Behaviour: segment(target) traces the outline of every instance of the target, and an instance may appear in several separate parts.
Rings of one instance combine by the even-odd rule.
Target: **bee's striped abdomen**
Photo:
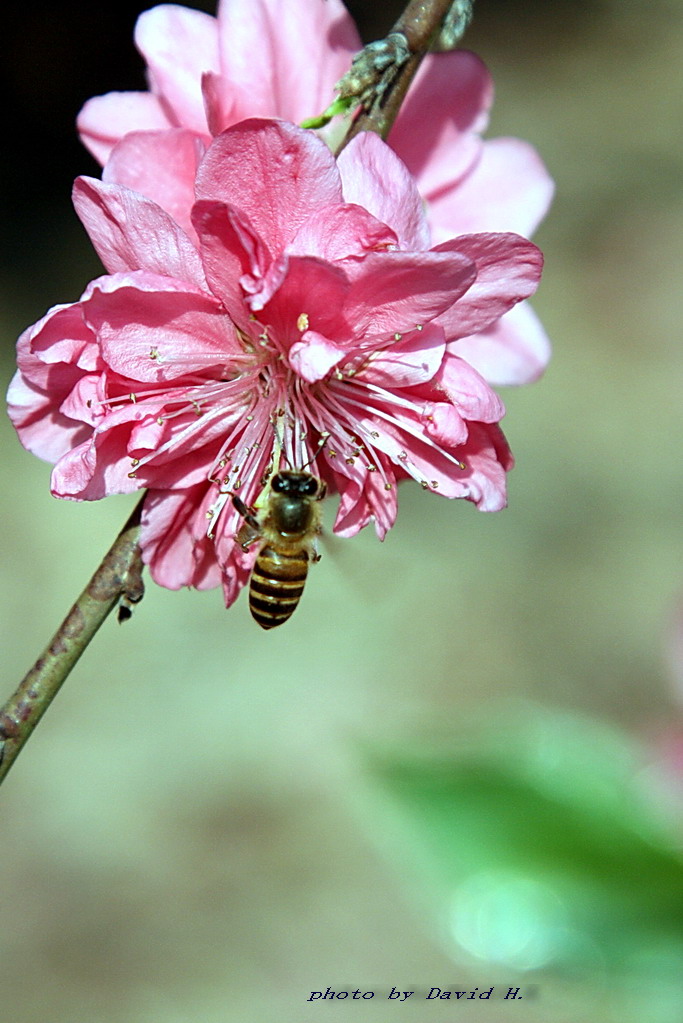
[[[249,605],[252,616],[262,628],[269,629],[282,624],[289,619],[298,605],[307,577],[309,556],[305,548],[292,553],[277,552],[267,544],[261,549],[255,563],[250,582]]]

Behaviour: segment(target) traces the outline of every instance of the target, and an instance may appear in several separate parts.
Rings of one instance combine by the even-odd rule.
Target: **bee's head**
[[[271,482],[271,488],[274,493],[313,498],[319,494],[323,485],[320,480],[311,474],[303,471],[283,470],[274,475]]]

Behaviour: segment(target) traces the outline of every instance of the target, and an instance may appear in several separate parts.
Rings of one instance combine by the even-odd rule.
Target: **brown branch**
[[[114,606],[120,602],[119,619],[123,620],[130,615],[130,605],[138,602],[143,597],[142,564],[138,543],[143,497],[85,589],[74,605],[45,650],[0,711],[0,782],[2,781],[71,670]]]
[[[340,96],[357,95],[363,108],[353,122],[337,150],[337,155],[353,137],[364,131],[372,131],[386,139],[398,113],[407,91],[425,55],[436,45],[445,40],[449,48],[453,48],[469,22],[473,0],[410,0],[401,16],[394,25],[386,39],[369,45],[355,59],[351,69],[338,85]]]

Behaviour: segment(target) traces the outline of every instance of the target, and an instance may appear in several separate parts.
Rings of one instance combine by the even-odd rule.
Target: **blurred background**
[[[453,1023],[454,1018],[532,1023],[679,1022],[683,1016],[683,643],[680,639],[683,575],[680,555],[683,175],[682,4],[674,0],[479,0],[465,43],[488,63],[498,91],[488,136],[515,135],[535,144],[557,182],[556,204],[536,237],[546,256],[546,273],[535,303],[555,346],[547,376],[534,386],[506,393],[506,430],[517,459],[506,512],[488,516],[405,485],[397,525],[381,546],[370,530],[352,541],[331,541],[291,624],[268,635],[252,624],[244,598],[227,613],[219,591],[169,593],[153,585],[126,627],[107,621],[14,768],[2,790],[0,979],[4,1008],[15,1023],[198,1023],[297,1023],[327,1019]],[[35,5],[5,11],[2,62],[6,149],[0,192],[3,238],[0,308],[4,381],[12,376],[15,338],[53,303],[75,300],[100,267],[69,202],[73,177],[99,171],[74,134],[74,116],[90,95],[143,86],[143,66],[131,43],[135,17],[146,5]],[[37,656],[129,514],[130,498],[89,505],[55,501],[49,494],[49,467],[25,453],[2,419],[2,649],[7,696]],[[384,35],[400,5],[351,3],[365,40]],[[372,1000],[306,1000],[328,989],[376,993]],[[430,989],[487,992],[486,1000],[425,999]],[[417,992],[401,1007],[386,997],[393,987]]]

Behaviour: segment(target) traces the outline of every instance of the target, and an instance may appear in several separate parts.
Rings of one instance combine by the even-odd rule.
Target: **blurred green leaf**
[[[616,978],[623,987],[659,984],[667,1007],[673,990],[683,998],[683,856],[642,784],[638,753],[624,738],[594,722],[530,706],[501,718],[461,723],[448,738],[415,744],[413,749],[387,747],[364,750],[370,774],[380,785],[384,811],[374,815],[389,853],[412,863],[425,887],[438,896],[443,925],[452,944],[476,958],[522,970],[543,968],[565,976],[588,969],[604,978]],[[667,1011],[648,1018],[668,1019]]]

